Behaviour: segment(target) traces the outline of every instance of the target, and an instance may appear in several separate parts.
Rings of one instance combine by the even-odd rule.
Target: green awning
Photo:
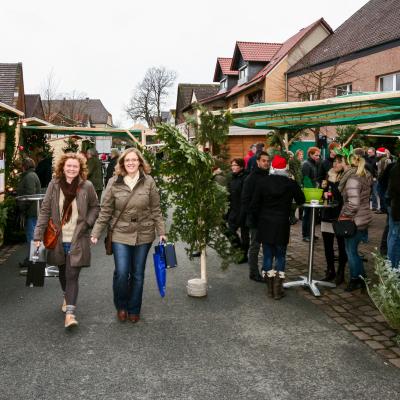
[[[400,119],[400,91],[395,92],[384,92],[342,96],[321,100],[305,102],[294,102],[263,104],[231,110],[234,125],[250,128],[261,129],[275,129],[297,131],[303,129],[327,126],[352,125]]]
[[[95,128],[75,127],[53,126],[24,126],[23,129],[29,131],[40,131],[47,134],[72,135],[84,136],[97,137],[109,137],[125,139],[131,139],[136,141],[140,141],[141,137],[141,130],[116,129],[112,128]]]
[[[358,130],[360,134],[378,136],[396,136],[400,138],[400,121],[390,121],[388,122],[371,124],[359,126]]]

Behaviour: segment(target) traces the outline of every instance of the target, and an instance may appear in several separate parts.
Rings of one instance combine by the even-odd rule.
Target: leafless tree
[[[142,81],[137,85],[126,109],[128,116],[133,120],[144,120],[150,128],[153,128],[156,124],[161,122],[161,110],[166,98],[168,95],[168,90],[174,83],[176,79],[176,71],[168,70],[164,67],[153,67],[148,69]]]
[[[288,79],[288,98],[295,98],[301,101],[308,101],[317,100],[337,96],[337,87],[342,84],[346,84],[357,80],[357,76],[355,70],[358,63],[344,63],[338,60],[338,62],[329,68],[319,69],[314,69],[310,66],[304,66],[302,74]],[[317,143],[318,139],[320,128],[314,128],[309,130],[312,131],[315,137]]]
[[[83,124],[88,124],[88,107],[89,99],[85,93],[74,90],[72,92],[64,94],[60,107],[59,112],[64,116],[71,120],[72,123]]]
[[[41,88],[41,97],[42,101],[45,120],[52,123],[52,113],[53,113],[51,100],[54,100],[58,98],[58,92],[59,80],[56,79],[55,74],[53,69],[52,69],[42,83]]]

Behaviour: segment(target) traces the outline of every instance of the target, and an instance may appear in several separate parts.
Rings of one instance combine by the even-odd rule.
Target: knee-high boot
[[[264,272],[264,281],[266,282],[267,286],[267,296],[271,298],[275,297],[274,296],[274,282],[276,275],[276,271],[274,270],[269,270],[271,271]]]
[[[277,300],[278,300],[285,296],[284,290],[283,287],[283,282],[285,278],[285,276],[284,272],[278,272],[276,276],[275,277],[273,285],[274,299]]]

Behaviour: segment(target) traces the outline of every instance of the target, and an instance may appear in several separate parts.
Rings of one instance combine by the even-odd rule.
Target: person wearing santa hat
[[[257,221],[257,239],[262,244],[264,253],[262,273],[268,289],[268,295],[278,300],[284,296],[283,287],[283,281],[285,277],[286,252],[290,234],[290,216],[293,199],[299,206],[305,202],[305,197],[300,187],[294,180],[289,178],[286,159],[279,155],[275,155],[272,161],[269,175],[263,179],[256,188],[249,210],[254,221]]]

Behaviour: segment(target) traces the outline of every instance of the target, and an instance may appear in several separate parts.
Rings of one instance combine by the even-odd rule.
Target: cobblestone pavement
[[[6,262],[10,256],[12,254],[19,248],[23,247],[19,245],[5,245],[0,248],[0,266]]]
[[[320,308],[340,325],[395,366],[400,368],[400,347],[393,339],[396,334],[387,323],[374,305],[365,291],[358,290],[350,293],[344,292],[345,284],[332,289],[319,287],[321,291],[321,297],[316,297],[308,290],[300,287],[295,290]],[[308,244],[302,241],[301,228],[301,220],[291,229],[291,241],[288,248],[287,281],[294,280],[301,275],[307,275]],[[372,252],[379,248],[382,232],[385,226],[386,216],[374,214],[373,221],[369,229],[369,243],[360,245],[360,251],[367,260],[365,267],[368,277],[373,279],[373,265]],[[315,241],[313,279],[321,279],[325,274],[326,266],[322,239],[319,224],[316,228],[316,235],[321,238]],[[346,265],[346,281],[348,278],[348,269]]]

